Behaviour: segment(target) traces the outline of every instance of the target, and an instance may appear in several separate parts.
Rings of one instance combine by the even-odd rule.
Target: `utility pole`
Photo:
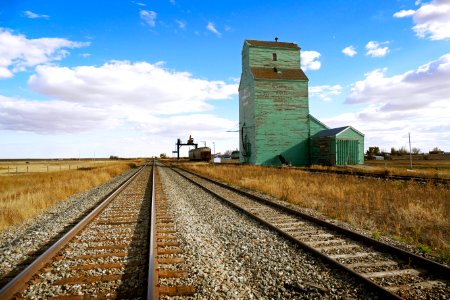
[[[412,171],[413,166],[412,168],[412,157],[411,144],[410,133],[408,133],[409,137],[409,141],[410,155],[410,168]]]

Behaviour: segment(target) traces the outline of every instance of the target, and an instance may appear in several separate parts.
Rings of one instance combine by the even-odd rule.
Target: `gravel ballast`
[[[374,299],[377,298],[345,274],[327,267],[323,263],[266,228],[220,202],[199,188],[195,187],[177,174],[167,168],[158,168],[166,196],[176,215],[177,232],[186,256],[192,280],[197,287],[196,298],[207,299],[316,299],[355,298]]]
[[[39,254],[46,250],[50,245],[49,241],[55,241],[72,227],[74,222],[76,222],[93,208],[106,196],[139,169],[135,168],[124,173],[97,187],[87,191],[76,194],[60,202],[56,205],[39,215],[18,226],[14,226],[0,233],[0,287],[4,286],[12,277],[25,268],[28,263]]]

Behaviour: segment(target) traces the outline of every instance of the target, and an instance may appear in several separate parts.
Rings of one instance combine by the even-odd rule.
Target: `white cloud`
[[[226,99],[237,93],[237,84],[227,84],[222,81],[211,81],[194,78],[189,72],[177,72],[164,69],[161,63],[152,64],[145,62],[130,63],[125,61],[112,61],[99,67],[89,66],[80,66],[73,69],[53,66],[38,66],[36,70],[37,74],[30,76],[29,84],[32,89],[51,97],[70,102],[82,102],[86,105],[92,106],[119,105],[127,104],[150,109],[157,114],[169,114],[204,111],[212,107],[205,101],[217,99]]]
[[[342,51],[343,54],[347,56],[352,57],[356,55],[357,53],[357,52],[354,46],[349,46],[345,48]]]
[[[386,69],[377,69],[371,72],[367,73],[365,79],[354,84],[347,99],[348,103],[371,103],[382,104],[383,111],[405,110],[418,109],[429,105],[434,101],[439,101],[446,100],[450,103],[450,64],[450,53],[440,57],[439,59],[420,66],[415,70],[408,71],[403,74],[397,75],[390,77],[385,77]]]
[[[63,101],[31,101],[23,99],[18,99],[0,96],[0,130],[29,131],[42,134],[63,133],[68,133],[92,130],[92,128],[111,128],[119,125],[119,119],[110,117],[107,110],[103,110],[98,108],[86,107],[77,103],[70,103]]]
[[[393,16],[397,18],[400,18],[407,17],[411,16],[415,14],[415,10],[403,10],[396,12]]]
[[[211,81],[195,78],[189,73],[170,70],[163,68],[163,63],[152,64],[144,62],[132,63],[121,61],[113,61],[100,66],[81,66],[72,68],[44,65],[36,66],[36,74],[31,76],[28,83],[31,88],[51,99],[46,101],[34,101],[4,97],[0,96],[0,129],[45,133],[74,132],[114,128],[121,125],[134,127],[148,134],[175,135],[185,131],[201,133],[213,137],[220,132],[224,132],[234,125],[233,121],[206,113],[213,108],[209,101],[228,99],[237,94],[238,85],[236,83],[228,84],[222,81]]]
[[[385,45],[389,43],[388,41],[380,43],[376,41],[369,41],[366,45],[365,47],[367,51],[366,54],[367,55],[373,57],[382,57],[386,56],[389,52],[390,51],[388,46],[382,47],[382,45]]]
[[[321,65],[321,62],[319,61],[318,60],[321,54],[319,52],[315,51],[302,51],[301,54],[301,64],[302,68],[304,71],[309,70],[316,70],[320,69]]]
[[[54,61],[60,60],[67,56],[70,53],[64,48],[78,48],[88,46],[89,43],[74,42],[63,38],[50,38],[28,39],[23,35],[15,35],[12,31],[0,28],[0,78],[11,78],[15,72],[25,71],[28,68]]]
[[[222,34],[217,30],[214,23],[212,22],[208,22],[207,27],[206,25],[207,30],[211,31],[212,32],[218,36],[219,37],[221,37]]]
[[[450,52],[436,60],[420,66],[413,70],[389,77],[385,76],[387,69],[378,69],[366,74],[365,79],[357,82],[353,85],[347,99],[348,104],[367,105],[358,112],[341,114],[335,117],[323,120],[327,125],[334,126],[350,125],[366,134],[365,146],[380,146],[388,150],[392,147],[407,146],[407,133],[411,132],[414,147],[418,147],[425,151],[437,146],[450,151],[450,116],[449,112],[450,98]]]
[[[399,18],[408,17],[412,17],[415,24],[416,25],[412,28],[420,38],[428,38],[432,40],[442,40],[450,38],[450,2],[447,0],[434,0],[427,3],[416,2],[416,4],[421,6],[416,10],[404,10],[394,13],[393,17]]]
[[[13,77],[13,74],[8,68],[4,67],[0,67],[0,79],[5,79]]]
[[[147,10],[141,10],[140,13],[141,20],[151,27],[155,27],[156,23],[157,13],[153,11]]]
[[[317,97],[325,101],[331,101],[333,96],[336,96],[341,94],[342,86],[340,85],[333,85],[335,86],[327,85],[323,85],[319,86],[310,86],[309,89],[309,95],[312,97]]]
[[[185,29],[186,27],[186,22],[181,20],[177,20],[179,19],[175,20],[175,21],[180,29]]]
[[[37,14],[31,11],[24,11],[23,13],[27,18],[34,19],[42,18],[43,19],[49,19],[49,16],[44,14],[40,15],[41,14]]]

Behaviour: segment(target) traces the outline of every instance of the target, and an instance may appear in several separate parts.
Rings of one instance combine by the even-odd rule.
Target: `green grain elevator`
[[[274,42],[268,41],[245,40],[242,51],[242,73],[239,87],[240,145],[240,162],[245,163],[263,165],[274,165],[289,164],[295,166],[306,166],[316,162],[310,154],[321,152],[322,148],[313,148],[312,137],[322,131],[329,130],[327,126],[309,114],[308,87],[308,79],[300,67],[300,48],[294,43],[279,42],[276,38]],[[363,142],[359,141],[356,148],[357,152],[351,153],[355,158],[347,161],[363,162]],[[320,162],[327,164],[338,164],[338,160],[324,162],[321,155]]]

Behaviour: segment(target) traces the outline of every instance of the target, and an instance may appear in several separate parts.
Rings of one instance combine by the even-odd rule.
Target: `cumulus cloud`
[[[155,27],[156,25],[156,23],[157,13],[153,11],[147,10],[141,10],[140,13],[140,17],[142,21],[146,24],[151,27]]]
[[[319,70],[321,66],[321,62],[319,61],[318,60],[321,55],[319,52],[315,51],[302,51],[301,54],[301,64],[302,68],[304,71],[309,70]]]
[[[0,96],[0,130],[30,131],[42,134],[62,133],[68,133],[92,130],[92,128],[111,128],[118,125],[119,119],[109,117],[108,111],[97,108],[89,108],[77,103],[70,103],[63,101],[31,101],[23,99],[18,99]]]
[[[20,34],[16,35],[11,31],[0,27],[0,79],[9,78],[13,76],[13,73],[24,71],[28,68],[54,61],[60,60],[67,56],[70,53],[65,49],[72,48],[78,48],[88,46],[90,43],[75,42],[61,38],[48,38],[28,39],[23,35]]]
[[[345,48],[342,51],[343,54],[347,56],[352,57],[356,55],[357,53],[357,52],[354,46],[349,46]]]
[[[415,2],[416,4],[421,6],[416,10],[403,10],[396,12],[393,16],[397,18],[412,17],[415,25],[412,29],[415,31],[417,36],[421,38],[428,38],[432,40],[444,40],[450,38],[450,2],[446,0],[434,0],[428,3]]]
[[[229,99],[237,93],[238,87],[237,83],[228,84],[222,81],[210,81],[193,77],[190,73],[165,69],[163,63],[152,64],[145,62],[132,63],[124,61],[112,61],[99,67],[83,66],[72,68],[44,65],[36,66],[36,74],[31,76],[28,83],[33,90],[49,97],[48,101],[33,101],[0,96],[0,129],[26,131],[40,133],[74,132],[114,128],[121,125],[128,125],[150,134],[178,134],[187,130],[191,132],[201,132],[206,135],[215,131],[224,132],[234,125],[233,121],[206,113],[213,108],[209,101]]]
[[[347,103],[373,103],[380,104],[383,111],[389,111],[419,109],[429,105],[434,101],[446,100],[450,103],[450,67],[450,52],[436,60],[420,66],[416,70],[412,70],[399,75],[388,77],[385,76],[387,69],[377,69],[371,72],[367,73],[365,79],[357,82],[352,87],[350,93],[347,99]]]
[[[217,30],[214,23],[212,22],[208,22],[207,27],[206,25],[207,30],[208,30],[215,34],[219,37],[221,37],[222,34]]]
[[[382,57],[386,56],[389,52],[390,51],[388,46],[382,47],[382,46],[387,44],[390,42],[384,42],[380,43],[376,41],[369,41],[366,45],[365,47],[367,51],[366,54],[367,55],[373,57]]]
[[[325,101],[331,101],[333,96],[336,96],[341,94],[342,86],[340,85],[321,85],[319,86],[310,86],[309,89],[309,95],[312,97],[317,97]]]
[[[410,131],[415,146],[427,151],[436,146],[450,150],[450,115],[448,111],[450,103],[450,52],[435,60],[420,66],[413,70],[390,77],[386,76],[387,69],[378,69],[366,74],[365,79],[357,82],[353,85],[347,98],[347,104],[366,104],[362,110],[355,112],[342,114],[335,117],[323,120],[327,125],[334,126],[351,125],[366,134],[366,146],[381,146],[388,150],[392,147],[399,147],[407,144],[407,135]]]
[[[32,19],[36,19],[40,18],[45,19],[49,19],[49,16],[44,14],[37,14],[31,11],[24,11],[23,13],[25,17]]]
[[[227,99],[237,93],[237,84],[228,84],[222,81],[211,81],[194,78],[191,73],[172,71],[164,68],[162,63],[151,64],[146,62],[131,63],[126,61],[112,61],[99,67],[91,66],[82,66],[74,68],[51,66],[37,66],[35,75],[30,76],[29,84],[32,89],[51,97],[70,102],[82,102],[86,105],[93,106],[116,105],[133,105],[150,109],[157,114],[170,114],[205,111],[211,108],[206,100]]]

